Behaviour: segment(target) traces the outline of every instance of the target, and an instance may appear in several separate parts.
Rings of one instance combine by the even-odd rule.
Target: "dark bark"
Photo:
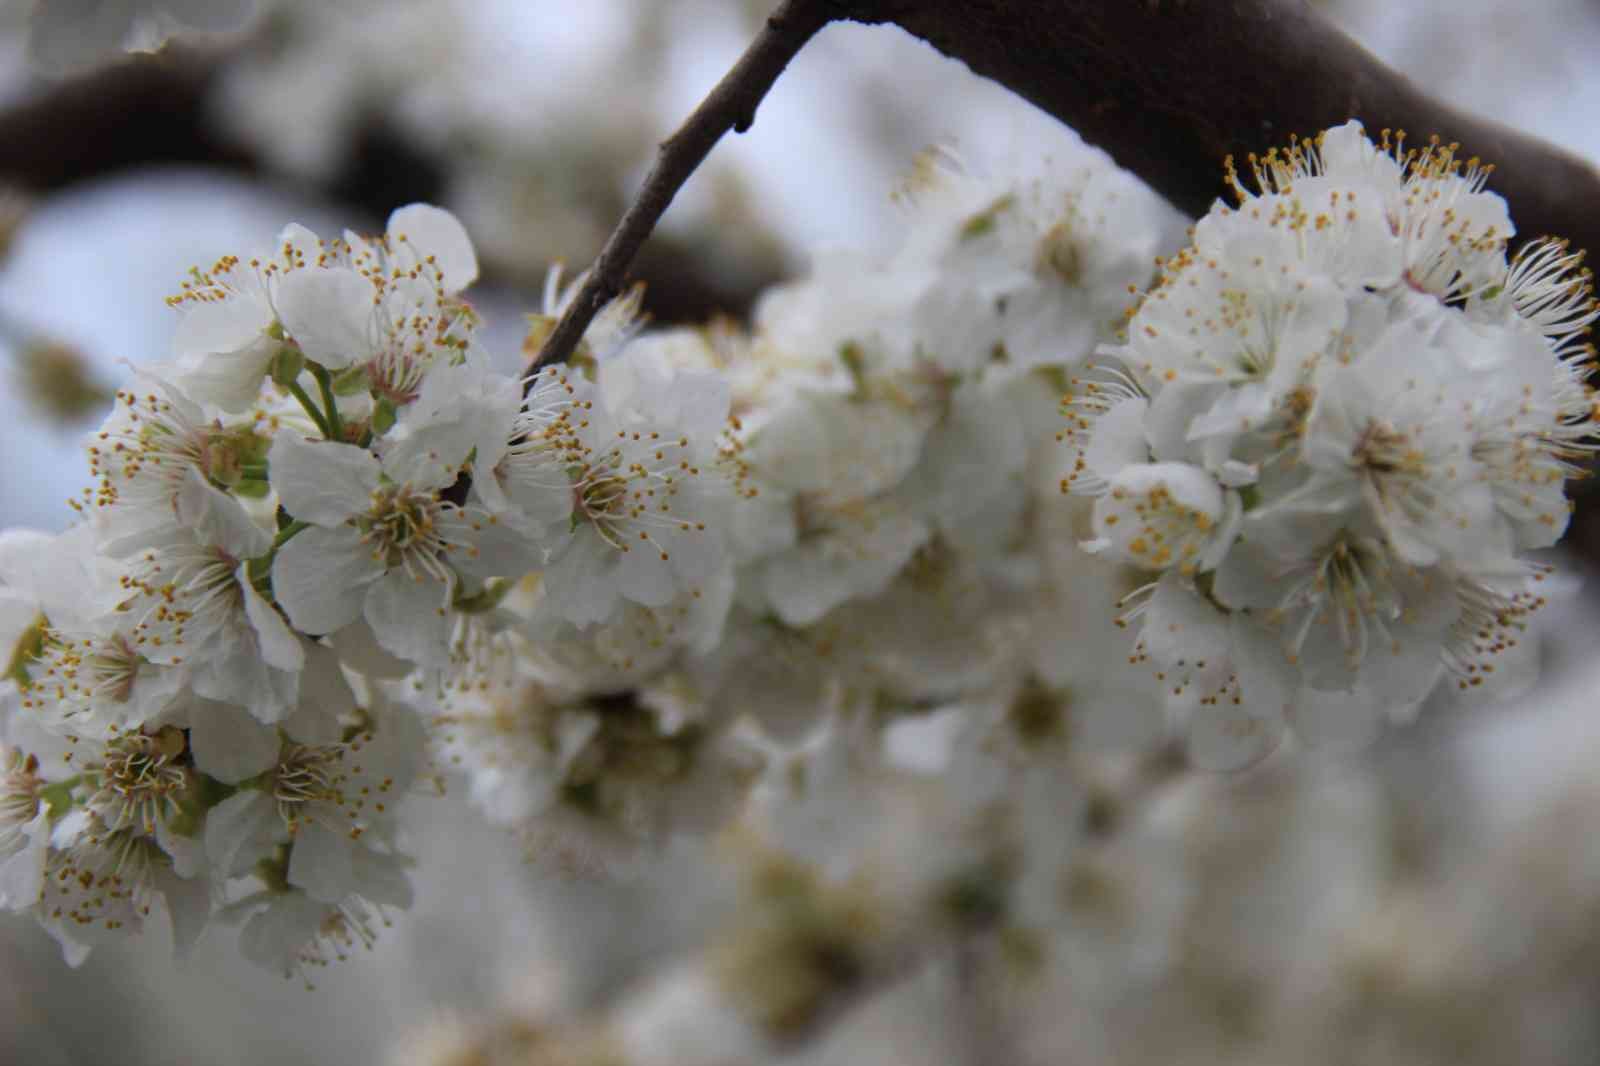
[[[1600,169],[1570,152],[1431,98],[1403,75],[1385,66],[1305,0],[831,0],[838,15],[864,21],[892,22],[1069,124],[1184,210],[1198,216],[1223,192],[1222,161],[1286,143],[1290,133],[1307,135],[1357,117],[1375,134],[1385,128],[1407,131],[1413,143],[1434,134],[1497,167],[1488,185],[1508,199],[1521,236],[1555,235],[1570,238],[1576,248],[1600,248]]]

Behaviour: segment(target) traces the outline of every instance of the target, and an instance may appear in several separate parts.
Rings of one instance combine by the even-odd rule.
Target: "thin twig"
[[[608,239],[590,272],[527,371],[527,384],[540,368],[565,361],[577,346],[594,315],[622,291],[628,267],[679,190],[727,130],[745,132],[753,122],[756,109],[793,57],[830,19],[830,0],[784,0],[739,60],[673,135],[662,143],[655,162],[636,199]]]

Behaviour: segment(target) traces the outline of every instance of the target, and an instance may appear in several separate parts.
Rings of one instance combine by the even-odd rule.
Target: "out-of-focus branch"
[[[418,145],[374,113],[356,124],[343,166],[328,181],[308,189],[303,179],[282,173],[252,145],[226,136],[208,117],[220,68],[234,55],[170,46],[158,54],[137,56],[81,77],[45,86],[0,111],[0,185],[46,194],[123,171],[156,165],[187,164],[219,167],[316,198],[334,199],[379,221],[394,208],[413,201],[439,202],[446,185],[446,167],[431,148]],[[719,274],[689,242],[656,239],[637,261],[638,275],[648,283],[646,308],[656,322],[698,322],[720,312],[743,314],[761,289],[779,279],[777,259],[750,266],[736,275]],[[486,254],[484,264],[485,280],[537,288],[544,267]]]
[[[564,361],[576,347],[595,314],[622,291],[631,262],[678,191],[727,131],[743,132],[752,124],[758,105],[794,56],[834,15],[833,0],[784,0],[740,59],[674,134],[664,141],[638,195],[606,243],[587,277],[528,370],[529,378],[541,367]]]
[[[254,171],[256,162],[250,152],[215,135],[205,120],[203,104],[216,72],[216,59],[174,49],[159,55],[120,63],[85,77],[69,80],[41,90],[0,113],[0,176],[10,183],[41,193],[134,165],[157,163],[198,162]]]

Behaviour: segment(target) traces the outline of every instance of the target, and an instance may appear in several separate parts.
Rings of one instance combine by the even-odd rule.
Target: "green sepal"
[[[233,487],[233,493],[244,498],[261,499],[269,495],[271,491],[271,486],[268,480],[251,478],[241,481]]]
[[[850,374],[858,395],[866,391],[866,368],[864,351],[858,342],[851,340],[840,345],[839,354],[842,363]]]
[[[5,671],[4,677],[16,683],[19,689],[26,690],[32,685],[31,675],[27,671],[27,665],[43,656],[47,620],[41,613],[20,635],[13,650]]]
[[[371,428],[374,435],[380,436],[387,432],[395,423],[397,418],[395,405],[389,396],[380,396],[376,401],[371,419]]]
[[[452,603],[453,608],[467,614],[482,613],[492,610],[503,601],[515,585],[512,580],[504,578],[497,578],[487,581],[482,589],[470,595],[463,596],[458,594]]]
[[[282,387],[287,388],[295,384],[305,365],[304,356],[298,348],[286,346],[280,348],[270,363],[270,375],[273,382]]]
[[[38,791],[39,800],[49,812],[49,820],[53,822],[67,813],[76,805],[72,793],[81,778],[75,777],[46,785]]]
[[[370,377],[365,367],[359,365],[349,367],[332,376],[332,389],[335,394],[341,396],[355,395],[370,391]]]

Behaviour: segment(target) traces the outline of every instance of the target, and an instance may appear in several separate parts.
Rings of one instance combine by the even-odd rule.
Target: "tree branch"
[[[740,59],[674,134],[664,141],[638,196],[606,243],[590,272],[528,370],[528,383],[540,368],[567,360],[596,313],[622,291],[630,264],[677,192],[727,131],[744,132],[752,124],[758,105],[799,50],[835,15],[833,0],[784,0]]]
[[[621,292],[629,264],[675,194],[725,131],[746,129],[765,93],[804,43],[829,20],[895,24],[1061,119],[1187,212],[1199,216],[1225,191],[1222,160],[1285,143],[1291,133],[1310,134],[1357,117],[1373,132],[1388,128],[1425,136],[1436,133],[1497,166],[1489,186],[1507,198],[1524,238],[1548,234],[1570,238],[1576,247],[1600,249],[1600,170],[1570,152],[1430,98],[1405,77],[1387,67],[1302,0],[926,0],[786,0],[749,49],[662,150],[643,187],[529,371],[566,359],[599,309]]]
[[[895,24],[1064,121],[1187,212],[1199,216],[1223,193],[1222,160],[1284,144],[1290,133],[1309,135],[1356,117],[1373,133],[1388,128],[1460,142],[1465,151],[1497,166],[1489,185],[1508,200],[1522,236],[1556,235],[1600,253],[1600,170],[1561,148],[1434,100],[1343,33],[1305,0],[909,0],[838,0],[845,18]]]

